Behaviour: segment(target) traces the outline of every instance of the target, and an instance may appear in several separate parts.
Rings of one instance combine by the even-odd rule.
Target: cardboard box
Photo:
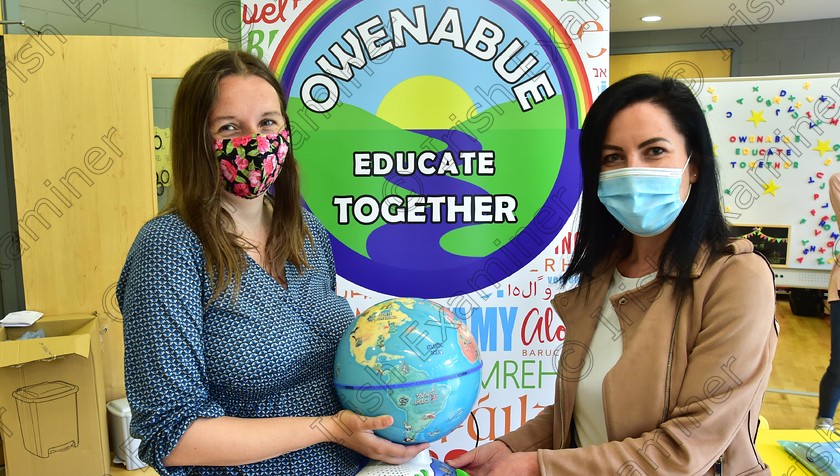
[[[104,475],[110,472],[106,409],[102,366],[103,352],[97,320],[93,315],[76,315],[43,316],[35,325],[24,328],[0,328],[0,428],[6,460],[6,476],[83,475]],[[47,337],[38,339],[16,340],[26,332],[43,329]]]

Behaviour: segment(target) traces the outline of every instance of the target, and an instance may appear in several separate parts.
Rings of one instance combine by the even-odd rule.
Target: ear
[[[699,168],[695,164],[691,163],[688,168],[689,174],[689,180],[691,184],[694,184],[697,180],[699,176]]]

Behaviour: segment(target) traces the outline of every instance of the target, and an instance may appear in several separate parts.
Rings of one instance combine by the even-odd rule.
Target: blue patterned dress
[[[204,253],[198,238],[176,214],[162,216],[149,221],[140,231],[127,257],[116,292],[124,320],[126,389],[132,413],[131,434],[141,440],[140,458],[163,475],[354,475],[364,461],[360,455],[334,443],[322,443],[258,463],[234,467],[163,467],[162,460],[170,453],[191,422],[200,417],[236,416],[246,418],[312,416],[330,416],[341,410],[333,386],[333,362],[338,340],[354,316],[347,302],[335,294],[336,276],[331,248],[326,231],[312,214],[304,209],[304,219],[314,238],[314,244],[307,240],[305,250],[310,267],[301,274],[287,261],[285,269],[288,289],[282,287],[250,257],[235,303],[229,290],[211,304],[212,283],[205,269]]]

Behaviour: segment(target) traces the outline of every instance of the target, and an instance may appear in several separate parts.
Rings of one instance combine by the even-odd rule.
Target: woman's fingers
[[[470,464],[474,461],[475,457],[475,451],[470,451],[465,453],[464,453],[453,459],[445,461],[448,464],[456,468],[460,468],[466,466]]]
[[[367,417],[367,425],[369,430],[378,430],[387,428],[394,424],[394,420],[392,416],[386,415],[380,415],[382,416],[371,417]]]
[[[337,414],[339,421],[348,426],[351,430],[360,431],[371,431],[384,429],[390,427],[394,422],[393,417],[386,415],[371,417],[360,415],[348,410],[343,410]]]
[[[381,461],[392,464],[402,464],[412,459],[421,452],[429,448],[430,444],[426,443],[415,445],[402,445],[391,443],[391,444],[384,446],[380,449],[381,453],[381,457],[376,458]]]

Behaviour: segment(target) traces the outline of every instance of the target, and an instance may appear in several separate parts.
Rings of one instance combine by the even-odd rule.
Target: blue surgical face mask
[[[623,227],[635,235],[643,237],[658,235],[668,228],[676,219],[686,202],[680,199],[680,190],[683,173],[690,160],[690,155],[683,168],[630,167],[602,172],[599,177],[598,197],[612,215]]]

